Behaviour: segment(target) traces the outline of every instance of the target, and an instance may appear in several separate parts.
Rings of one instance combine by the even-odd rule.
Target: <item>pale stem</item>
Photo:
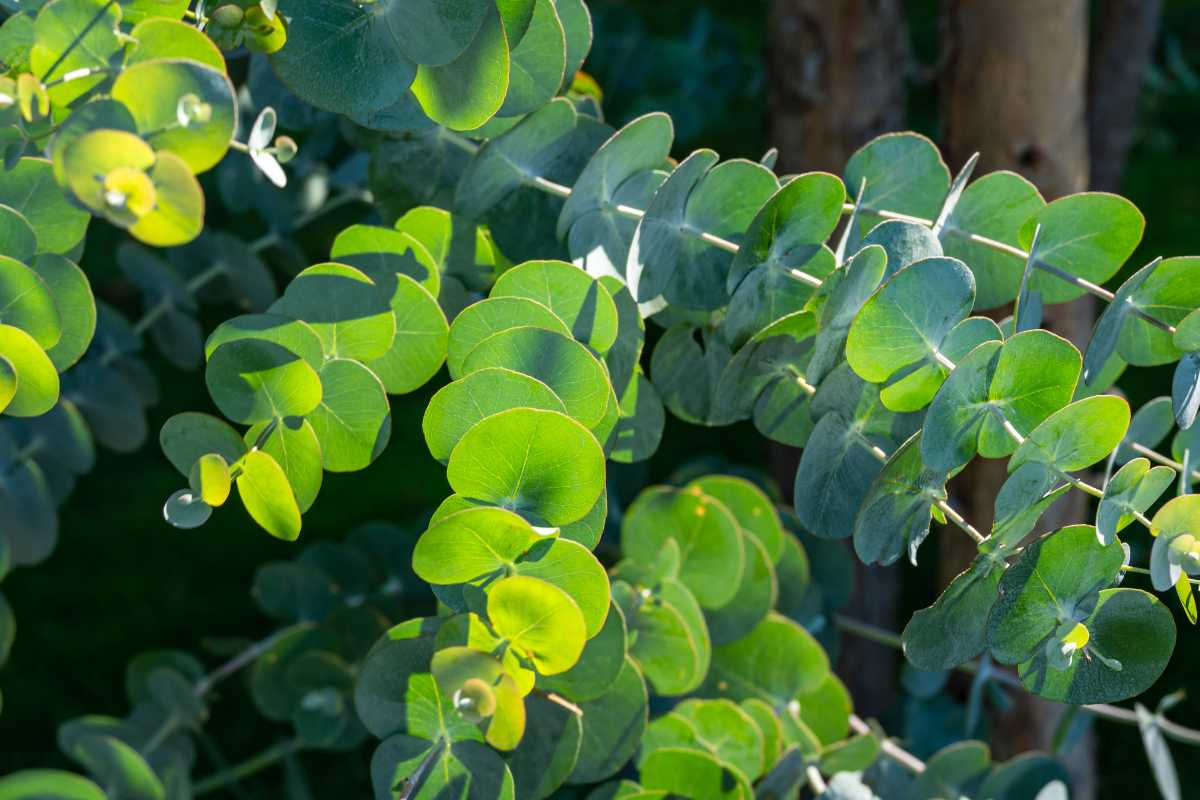
[[[1148,576],[1152,575],[1151,569],[1126,564],[1121,566],[1121,570],[1124,572]],[[1187,577],[1187,581],[1194,586],[1200,586],[1200,579]]]
[[[892,740],[884,738],[881,743],[881,749],[883,753],[911,772],[918,775],[924,772],[926,767],[923,761],[897,745]],[[849,720],[850,726],[854,732],[861,735],[873,732],[867,723],[855,714],[851,714]]]
[[[808,783],[815,795],[820,795],[824,793],[828,787],[821,774],[817,766],[811,764],[806,767],[805,772]]]
[[[902,638],[896,634],[861,621],[835,614],[834,621],[837,627],[853,635],[893,648],[902,649]],[[1137,717],[1134,711],[1110,704],[1087,704],[1078,707],[1085,711],[1103,719],[1129,725],[1137,725]],[[1160,726],[1167,738],[1194,746],[1200,746],[1200,730],[1193,730],[1159,716]],[[993,670],[992,675],[1007,686],[1029,691],[1015,676],[1004,670]],[[978,674],[980,668],[978,662],[970,661],[953,667],[958,671],[973,675]],[[857,727],[852,716],[851,725],[859,733],[866,732]],[[1140,572],[1140,567],[1129,570]]]

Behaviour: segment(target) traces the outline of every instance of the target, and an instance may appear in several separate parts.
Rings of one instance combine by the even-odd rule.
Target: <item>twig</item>
[[[298,737],[277,743],[256,755],[234,766],[196,782],[193,787],[193,795],[198,796],[209,793],[254,774],[275,764],[287,756],[303,748],[303,741]]]
[[[858,620],[836,614],[833,621],[839,629],[861,638],[898,649],[902,649],[902,638],[894,633]],[[1137,726],[1137,717],[1134,711],[1110,704],[1086,704],[1078,707],[1095,716],[1122,724]],[[1160,716],[1160,726],[1167,737],[1179,742],[1200,747],[1200,731],[1177,724]],[[1030,690],[1008,671],[993,670],[991,674],[1006,685],[1026,692]],[[974,675],[979,673],[980,667],[976,661],[969,661],[954,667],[955,670]],[[853,716],[850,725],[859,733],[867,732],[856,727]]]

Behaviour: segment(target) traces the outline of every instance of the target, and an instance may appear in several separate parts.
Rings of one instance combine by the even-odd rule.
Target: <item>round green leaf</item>
[[[490,621],[497,635],[506,640],[528,658],[539,673],[549,675],[564,672],[578,661],[586,640],[586,625],[579,607],[567,593],[548,582],[527,576],[515,576],[498,581],[488,592],[487,609]]]
[[[434,584],[451,584],[477,581],[505,568],[513,569],[517,560],[545,538],[532,529],[528,521],[513,512],[493,507],[472,507],[441,518],[420,537],[413,553],[413,569],[421,579]]]
[[[1152,467],[1146,458],[1136,458],[1129,461],[1110,478],[1104,488],[1104,495],[1101,499],[1097,511],[1096,523],[1097,533],[1102,543],[1108,544],[1114,539],[1117,533],[1133,521],[1136,514],[1144,514],[1172,484],[1176,475],[1173,469],[1163,466]]]
[[[565,781],[576,764],[582,740],[582,725],[580,717],[570,710],[557,703],[537,695],[531,695],[525,701],[528,720],[524,737],[510,756],[508,763],[513,775],[517,797],[546,798]]]
[[[773,612],[743,637],[733,642],[715,648],[707,687],[710,692],[740,700],[757,697],[777,707],[783,707],[798,695],[813,691],[824,683],[830,672],[828,658],[819,644],[799,625]]]
[[[623,581],[613,583],[613,598],[622,609],[630,636],[629,653],[637,662],[657,694],[665,696],[681,695],[693,691],[703,682],[706,664],[711,657],[709,641],[698,640],[696,627],[689,624],[687,617],[688,610],[679,608],[661,592],[651,595],[648,590],[638,590]],[[702,617],[698,628],[703,629]]]
[[[977,452],[989,458],[1005,457],[1018,447],[999,419],[1000,413],[1019,430],[1031,430],[1070,401],[1077,385],[1081,362],[1079,353],[1070,342],[1047,331],[1032,330],[1019,333],[1003,343],[985,342],[961,359],[934,398],[927,413],[922,440],[922,458],[930,467],[950,472],[968,462]]]
[[[733,599],[738,589],[746,559],[741,533],[734,517],[723,504],[697,488],[679,491],[663,487],[657,487],[643,492],[627,510],[622,523],[621,545],[623,556],[638,563],[651,564],[668,541],[675,541],[683,554],[679,575],[682,582],[695,595],[701,606],[710,609],[720,608]]]
[[[301,515],[286,474],[275,459],[263,451],[250,451],[241,460],[241,473],[235,481],[239,494],[250,516],[271,535],[286,541],[293,541],[298,538],[301,527]]]
[[[4,358],[16,373],[16,389],[5,410],[6,414],[19,417],[35,417],[44,414],[53,407],[59,396],[60,385],[58,373],[45,352],[29,334],[18,328],[0,323],[0,357]]]
[[[241,436],[224,421],[210,415],[193,412],[185,412],[171,417],[164,424],[160,433],[160,446],[167,458],[181,475],[187,476],[193,464],[206,453],[217,453],[230,463],[237,461],[248,450]]]
[[[1136,696],[1150,688],[1161,675],[1170,658],[1176,639],[1175,625],[1170,611],[1151,595],[1134,589],[1108,589],[1101,592],[1095,608],[1083,623],[1091,634],[1087,647],[1093,654],[1092,658],[1075,658],[1066,670],[1055,670],[1042,653],[1019,666],[1019,674],[1025,686],[1039,695],[1055,701],[1074,704],[1109,703]]]
[[[712,642],[718,645],[733,641],[755,626],[774,608],[778,593],[777,579],[770,555],[758,539],[749,536],[743,540],[746,552],[746,564],[736,593],[730,601],[720,608],[707,612],[706,617]]]
[[[322,391],[319,403],[307,416],[320,444],[324,468],[332,472],[347,472],[364,468],[375,460],[386,446],[391,434],[391,419],[390,408],[384,387],[377,376],[359,362],[344,358],[333,358],[320,367],[319,376]]]
[[[391,306],[395,327],[395,336],[389,349],[383,356],[368,361],[367,365],[382,381],[389,394],[401,394],[413,391],[428,382],[441,367],[446,355],[448,325],[445,316],[433,295],[408,275],[397,273],[376,276],[377,283],[386,291],[391,288]]]
[[[219,346],[228,342],[250,339],[271,342],[288,350],[301,358],[314,369],[320,369],[324,359],[322,342],[313,329],[305,322],[274,314],[249,314],[232,318],[220,324],[210,335],[204,346],[206,360],[210,358]]]
[[[38,273],[17,260],[7,256],[0,256],[0,323],[22,329],[27,333],[45,350],[52,348],[60,339],[63,328],[59,313],[49,286],[41,278]]]
[[[1085,192],[1060,198],[1043,207],[1024,222],[1020,232],[1020,246],[1028,251],[1037,225],[1042,228],[1037,251],[1038,260],[1097,284],[1102,284],[1116,273],[1140,242],[1145,223],[1142,215],[1131,202],[1117,195],[1095,192]],[[1081,296],[1085,291],[1040,270],[1033,275],[1032,288],[1040,293],[1045,304],[1060,303]]]
[[[208,453],[201,456],[195,463],[189,473],[189,483],[193,493],[209,506],[218,507],[224,504],[230,493],[232,478],[228,462],[217,453]]]
[[[306,322],[322,340],[326,356],[366,361],[383,357],[391,348],[396,335],[396,320],[390,305],[391,292],[359,270],[342,264],[324,263],[307,268],[291,281],[280,298],[268,311]]]
[[[7,256],[24,263],[30,263],[38,250],[37,243],[37,234],[32,226],[21,213],[7,206],[0,205],[0,255]]]
[[[408,233],[396,229],[367,225],[353,225],[339,232],[331,247],[330,260],[355,267],[375,279],[382,274],[403,274],[418,282],[434,297],[438,297],[441,281],[441,275],[438,265],[421,241]]]
[[[915,612],[903,631],[903,648],[907,660],[919,669],[930,671],[950,669],[978,656],[987,645],[987,616],[997,596],[997,588],[1004,573],[1003,566],[988,556],[978,556],[970,566],[956,577],[931,606]]]
[[[213,40],[202,31],[175,18],[151,17],[135,24],[129,35],[136,41],[126,55],[125,63],[127,67],[137,63],[160,59],[190,59],[222,73],[226,71],[225,59]],[[129,15],[126,9],[126,4],[122,3],[124,21],[129,22]]]
[[[121,10],[117,3],[104,0],[55,0],[41,7],[34,24],[32,48],[29,52],[29,66],[43,83],[49,83],[77,70],[104,70],[123,45],[118,33]],[[65,106],[93,89],[106,79],[102,72],[47,88],[51,101],[57,106]]]
[[[265,340],[243,339],[228,342],[216,348],[208,362],[205,378],[210,394],[220,410],[230,420],[247,424],[266,421],[276,417],[303,416],[315,410],[322,401],[322,380],[309,364],[284,347]]]
[[[103,790],[90,780],[74,773],[59,770],[41,769],[32,769],[12,773],[0,779],[0,797],[4,800],[33,800],[37,798],[54,798],[58,800],[104,800],[107,796]]]
[[[303,100],[326,110],[346,114],[363,114],[381,111],[397,104],[406,95],[416,73],[416,62],[405,46],[414,38],[423,39],[431,25],[440,27],[441,15],[425,13],[435,0],[390,4],[384,7],[340,3],[336,0],[289,0],[281,9],[289,16],[288,40],[284,47],[271,56],[271,63],[278,77]],[[440,4],[451,10],[455,5],[473,6],[472,16],[478,17],[474,29],[459,28],[469,43],[483,18],[484,5],[470,0]],[[445,52],[449,48],[444,29],[428,43]],[[451,51],[446,61],[458,54]],[[459,22],[469,24],[469,17]]]
[[[536,261],[525,263],[506,272],[498,279],[491,292],[490,297],[522,297],[539,302],[566,324],[574,337],[599,353],[606,353],[616,340],[618,329],[618,314],[612,296],[602,284],[575,265],[557,261]]]
[[[604,366],[582,344],[560,334],[540,328],[516,327],[492,335],[475,347],[463,363],[463,374],[494,367],[506,368],[534,377],[549,387],[561,399],[570,415],[589,428],[603,420],[609,407],[612,390]]]
[[[753,717],[736,704],[728,700],[703,700],[691,699],[680,704],[672,712],[687,720],[693,725],[700,743],[720,760],[736,768],[751,781],[758,778],[766,767],[763,757],[763,734]]]
[[[161,151],[148,174],[156,192],[156,207],[129,227],[130,233],[147,244],[159,247],[175,246],[187,243],[199,235],[203,226],[204,198],[200,187],[188,165],[171,151]]]
[[[652,753],[643,764],[640,775],[642,784],[648,789],[666,791],[669,795],[698,796],[717,799],[736,798],[747,800],[753,796],[753,791],[746,776],[741,771],[712,755],[692,749],[674,748],[663,748]]]
[[[596,152],[581,172],[561,210],[557,227],[558,238],[564,239],[578,220],[591,212],[596,212],[615,204],[617,191],[626,180],[638,173],[659,168],[668,156],[674,132],[670,117],[662,113],[651,113],[634,119],[610,137]]]
[[[55,181],[51,163],[45,159],[25,157],[20,159],[15,166],[5,171],[4,180],[0,182],[0,203],[22,214],[38,233],[39,252],[67,253],[81,241],[86,231],[90,218],[86,212],[70,204]]]
[[[538,676],[537,685],[544,690],[558,693],[576,702],[593,700],[606,692],[618,678],[625,664],[627,637],[624,615],[615,602],[611,602],[603,628],[588,640],[578,662],[567,671],[553,676]]]
[[[518,327],[535,327],[557,332],[570,339],[572,333],[565,323],[544,305],[528,298],[512,297],[488,299],[468,306],[456,316],[449,332],[447,359],[447,365],[452,377],[461,378],[464,374],[464,363],[471,352],[482,342],[496,333]]]
[[[1084,469],[1103,459],[1121,443],[1130,423],[1130,410],[1127,402],[1122,398],[1111,395],[1098,395],[1079,400],[1052,414],[1030,433],[1010,459],[1008,467],[1010,473],[1028,461],[1043,463],[1067,472]]]
[[[591,510],[604,488],[604,456],[593,436],[577,422],[557,412],[528,409],[513,409],[485,418],[467,431],[451,453],[447,474],[451,487],[461,496],[507,507],[547,525],[561,526],[582,518]]]
[[[446,462],[456,444],[475,423],[490,415],[515,408],[529,408],[566,413],[566,408],[554,392],[542,382],[525,374],[502,368],[489,368],[472,372],[440,389],[429,402],[421,425],[431,454],[440,461]]]
[[[970,313],[975,297],[974,279],[969,269],[962,262],[947,258],[930,258],[915,263],[888,279],[864,305],[850,327],[846,344],[846,357],[854,371],[869,382],[883,382],[901,369],[911,364],[934,359],[948,333]]]
[[[813,690],[800,693],[795,698],[800,707],[800,721],[809,728],[822,744],[831,744],[844,738],[849,731],[849,720],[853,706],[849,691],[838,677],[831,672],[823,682]],[[746,700],[743,705],[754,701]]]
[[[854,153],[848,161],[842,177],[858,208],[854,229],[849,237],[849,252],[856,252],[858,240],[880,222],[878,210],[895,211],[933,220],[949,189],[950,174],[936,147],[928,138],[914,133],[891,133],[876,137]],[[859,188],[865,181],[865,188],[859,197]]]
[[[583,737],[579,758],[568,780],[571,784],[585,784],[599,782],[617,773],[635,753],[647,724],[648,695],[644,681],[635,663],[627,657],[617,678],[603,694],[596,698],[579,704],[582,711]]]
[[[52,294],[62,325],[62,333],[57,343],[47,351],[47,355],[60,372],[75,364],[88,349],[96,328],[96,305],[90,284],[84,272],[76,264],[64,257],[51,253],[42,253],[29,264],[42,279]]]
[[[725,475],[711,475],[694,480],[688,485],[697,487],[705,494],[718,500],[732,513],[742,530],[758,540],[764,547],[772,563],[776,562],[782,554],[784,533],[779,516],[768,496],[754,484],[743,478]]]
[[[1188,313],[1176,326],[1176,331],[1173,337],[1173,344],[1182,351],[1200,351],[1200,308]]]
[[[440,124],[456,130],[471,130],[484,124],[500,110],[510,83],[510,51],[499,13],[489,5],[481,26],[472,31],[474,38],[462,53],[452,60],[439,65],[419,64],[410,89],[428,116]],[[459,4],[481,5],[473,0],[456,0]]]
[[[237,106],[232,85],[226,75],[200,62],[186,59],[161,59],[138,63],[128,67],[119,74],[112,87],[112,97],[125,105],[133,116],[139,133],[157,150],[169,151],[180,157],[192,173],[199,174],[215,166],[227,152],[237,127]],[[190,94],[211,109],[205,121],[192,119],[187,125],[180,125],[179,103]]]
[[[276,422],[276,427],[258,448],[277,461],[284,470],[301,513],[305,513],[315,501],[323,481],[323,467],[322,448],[310,421],[294,418],[287,418]],[[244,439],[247,446],[256,443],[269,423],[264,422],[252,426],[246,433]]]
[[[511,116],[532,112],[542,107],[557,94],[564,81],[567,51],[565,30],[558,14],[554,0],[536,0],[532,16],[522,37],[507,36],[512,49],[509,87],[498,114],[502,116]]]
[[[80,737],[72,743],[67,753],[104,784],[110,794],[119,796],[152,800],[166,796],[162,783],[150,765],[137,750],[121,740],[109,735],[89,734]]]
[[[983,176],[968,185],[938,234],[946,255],[957,258],[970,266],[976,280],[977,292],[975,309],[980,310],[994,308],[1013,300],[1017,295],[1025,259],[983,245],[971,239],[971,235],[979,235],[1016,247],[1020,246],[1020,234],[1023,223],[1046,205],[1036,187],[1024,177],[1010,171],[997,171]]]
[[[1063,624],[1081,622],[1093,610],[1099,592],[1116,580],[1125,556],[1119,542],[1101,545],[1092,526],[1074,525],[1044,536],[1025,548],[1019,558],[1004,574],[999,585],[999,598],[990,612],[987,637],[991,654],[998,661],[1008,664],[1023,662],[1035,654],[1035,650]]]
[[[534,577],[555,585],[571,596],[580,609],[585,622],[586,634],[589,639],[599,633],[603,627],[609,611],[610,601],[609,581],[604,568],[588,548],[574,541],[559,539],[551,542],[548,548],[535,548],[515,563],[515,574]]]

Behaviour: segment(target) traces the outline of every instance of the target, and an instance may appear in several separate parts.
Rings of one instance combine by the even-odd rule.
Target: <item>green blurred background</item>
[[[161,502],[180,482],[153,442],[135,455],[105,452],[61,512],[61,544],[47,563],[12,574],[3,585],[18,617],[18,637],[10,661],[0,673],[5,705],[0,718],[0,774],[24,767],[66,765],[53,740],[58,722],[85,713],[123,715],[127,710],[123,687],[124,664],[140,649],[174,647],[199,652],[205,638],[262,636],[272,625],[253,605],[248,591],[256,568],[270,560],[293,558],[298,548],[263,535],[235,502],[198,531],[176,531],[161,521]],[[765,3],[740,1],[592,0],[597,41],[587,67],[604,88],[607,119],[616,125],[648,110],[668,110],[676,120],[678,156],[697,146],[713,147],[726,157],[758,158],[766,149]],[[1121,187],[1148,218],[1144,245],[1130,262],[1131,269],[1154,256],[1200,252],[1200,152],[1194,134],[1200,127],[1200,78],[1188,61],[1200,68],[1200,2],[1169,0],[1142,102],[1137,137]],[[365,472],[327,476],[322,497],[306,517],[302,543],[341,537],[362,520],[383,519],[414,526],[449,492],[442,467],[429,456],[420,433],[420,416],[432,390],[393,399],[393,440],[384,455]],[[669,418],[663,449],[649,465],[620,475],[629,485],[662,479],[684,459],[709,454],[765,469],[769,460],[765,440],[745,428],[698,429]],[[1097,726],[1101,797],[1125,797],[1146,789],[1149,777],[1136,729],[1099,721]],[[210,729],[232,761],[247,756],[285,733],[244,708],[248,700],[236,682],[230,682],[216,706]],[[357,797],[366,783],[367,755],[304,755],[319,796]],[[179,410],[212,410],[200,373],[183,373],[151,357],[164,389],[162,401],[151,410],[151,431]],[[1195,684],[1193,664],[1200,663],[1200,634],[1180,618],[1180,641],[1170,667],[1150,698]],[[907,2],[914,55],[929,68],[937,59],[936,0]],[[86,263],[101,295],[137,315],[105,259],[111,250],[102,234],[90,246]],[[909,126],[937,139],[935,88],[930,81],[910,85]],[[933,558],[917,570],[906,566],[904,617],[935,597]],[[1169,390],[1170,372],[1133,370],[1119,384],[1136,405]],[[333,231],[366,211],[350,208],[306,231],[304,245],[314,260],[324,252]],[[1200,757],[1174,744],[1183,786],[1200,781]],[[1199,691],[1171,714],[1181,722],[1200,726]],[[277,797],[271,773],[247,784],[262,797]],[[901,702],[884,723],[894,732],[906,729]],[[205,322],[209,329],[226,315],[217,308]]]

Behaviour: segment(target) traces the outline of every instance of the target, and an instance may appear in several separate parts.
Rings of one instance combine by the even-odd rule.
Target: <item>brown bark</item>
[[[960,165],[975,151],[982,153],[976,175],[997,169],[1013,169],[1033,181],[1048,199],[1086,189],[1089,176],[1087,124],[1088,0],[973,0],[969,2],[942,0],[942,41],[944,70],[940,78],[942,138],[950,163]],[[1047,749],[1064,707],[1024,695],[1008,713],[996,715],[994,746],[997,757],[1007,757],[1029,749]],[[1001,462],[977,464],[956,482],[956,502],[976,525],[990,525],[994,500],[1006,473]],[[1090,335],[1094,311],[1091,297],[1047,309],[1043,325],[1083,346]],[[1094,755],[1091,740],[1084,740],[1067,761],[1075,783],[1075,798],[1094,796]],[[947,535],[940,539],[943,583],[963,568],[976,551],[969,539]],[[1050,511],[1042,521],[1042,531],[1086,518],[1086,504],[1081,494],[1073,493]]]
[[[768,30],[769,105],[770,109],[769,139],[779,150],[782,171],[830,170],[839,175],[851,153],[879,133],[897,130],[903,127],[905,104],[904,74],[907,61],[907,37],[900,0],[840,0],[834,4],[823,0],[773,0],[769,13]]]
[[[1118,192],[1122,172],[1135,134],[1138,107],[1146,72],[1157,36],[1163,0],[1105,0],[1101,5],[1095,40],[1090,60],[1089,81],[1088,129],[1092,188],[1105,191]]]
[[[899,0],[840,0],[835,4],[819,0],[773,0],[768,19],[770,143],[779,148],[780,172],[826,170],[840,175],[849,156],[874,136],[903,127],[905,100],[904,76],[908,53],[903,10]],[[837,669],[854,697],[857,711],[867,717],[882,714],[895,700],[899,654],[886,646],[847,637],[844,642]],[[858,589],[845,613],[891,631],[898,629],[899,570],[862,566],[855,558]],[[794,450],[773,445],[771,462],[779,483],[790,491],[798,459]]]

